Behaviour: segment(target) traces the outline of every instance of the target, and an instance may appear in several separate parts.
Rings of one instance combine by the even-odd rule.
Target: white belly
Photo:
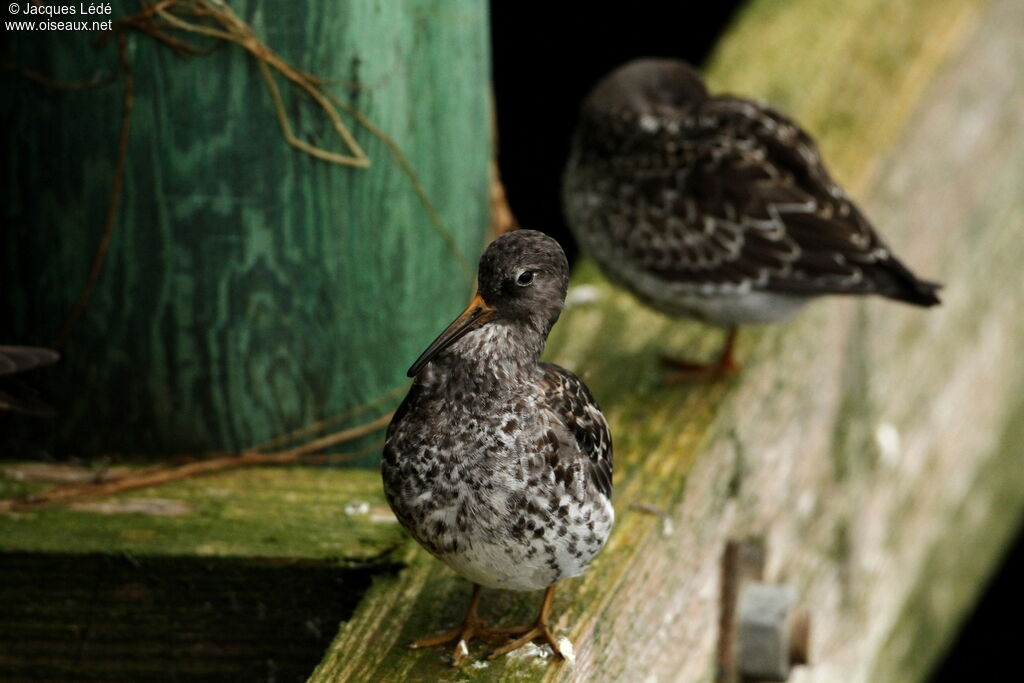
[[[599,264],[606,274],[651,307],[668,314],[693,317],[708,323],[724,327],[780,322],[790,317],[809,301],[811,297],[763,291],[752,288],[736,288],[732,289],[666,281],[617,259],[609,259]]]
[[[779,322],[789,318],[808,302],[809,298],[776,293],[755,291],[742,294],[688,295],[681,293],[667,302],[662,302],[654,307],[671,313],[691,316],[712,324],[724,327],[730,327],[738,325],[761,324]]]
[[[599,508],[586,510],[571,504],[566,520],[566,532],[561,534],[562,521],[553,521],[542,525],[543,536],[533,538],[525,545],[504,543],[500,544],[473,537],[471,528],[464,530],[467,534],[463,538],[465,546],[456,553],[440,553],[436,555],[461,576],[484,587],[518,591],[530,591],[543,589],[559,581],[582,574],[603,545],[610,531],[615,514],[610,503],[605,499]],[[593,532],[586,526],[588,522],[593,522]]]

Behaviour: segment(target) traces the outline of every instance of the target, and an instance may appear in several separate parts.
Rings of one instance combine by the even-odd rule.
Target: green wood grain
[[[285,144],[257,64],[237,46],[222,46],[210,55],[184,60],[140,34],[127,39],[136,85],[125,190],[105,271],[90,305],[47,386],[61,415],[53,422],[19,429],[20,454],[29,455],[25,445],[63,455],[90,455],[103,452],[158,453],[238,449],[376,398],[400,383],[407,365],[445,316],[468,296],[472,285],[386,144],[345,118],[373,163],[369,169],[342,167],[316,160]],[[265,43],[297,68],[328,79],[329,87],[387,134],[406,155],[459,251],[472,257],[480,251],[488,220],[487,6],[477,2],[291,2],[268,0],[231,3]],[[0,273],[5,341],[50,344],[83,285],[100,233],[113,171],[121,97],[119,85],[75,93],[52,92],[14,73],[4,73],[2,114],[6,141],[4,224],[10,227]],[[61,80],[85,80],[116,65],[114,49],[93,50],[94,35],[25,33],[13,36],[7,54],[18,63]],[[324,114],[279,78],[293,130],[303,139],[344,152]],[[137,10],[135,2],[114,2],[114,17]]]

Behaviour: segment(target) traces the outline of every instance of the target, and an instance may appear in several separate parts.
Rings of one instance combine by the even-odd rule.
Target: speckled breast
[[[542,589],[562,579],[581,574],[604,543],[612,525],[613,513],[609,500],[591,489],[580,458],[553,466],[560,444],[533,396],[509,401],[483,399],[458,407],[439,398],[419,397],[389,432],[382,465],[385,494],[398,519],[420,544],[466,579],[486,587],[525,591]]]

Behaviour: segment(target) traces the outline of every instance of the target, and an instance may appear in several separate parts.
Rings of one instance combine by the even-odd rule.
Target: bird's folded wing
[[[637,189],[634,200],[613,201],[601,217],[595,212],[592,219],[607,221],[620,253],[637,267],[672,283],[689,284],[703,293],[767,290],[793,293],[874,292],[890,285],[891,278],[909,275],[891,254],[865,217],[830,178],[810,137],[779,113],[751,101],[729,97],[709,99],[698,111],[648,134],[646,147],[635,142],[631,150],[636,162],[621,166]]]
[[[60,357],[57,352],[47,348],[23,346],[0,346],[0,375],[7,375],[25,371],[39,367],[50,365],[56,362]]]
[[[583,458],[590,483],[605,496],[610,498],[611,493],[613,464],[612,457],[612,443],[609,429],[603,414],[584,383],[572,373],[556,365],[541,362],[547,406],[571,437],[574,448],[561,448],[558,457]]]

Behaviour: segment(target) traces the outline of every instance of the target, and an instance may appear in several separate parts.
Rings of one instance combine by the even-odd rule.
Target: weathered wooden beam
[[[800,672],[800,681],[904,681],[922,678],[1021,517],[1024,500],[1018,426],[1024,416],[1024,336],[1018,238],[1009,227],[1022,221],[1024,170],[1014,163],[1024,148],[1024,77],[1012,69],[1024,56],[1013,28],[1024,21],[1024,8],[1009,0],[946,3],[877,3],[754,2],[711,62],[714,87],[772,98],[816,133],[840,177],[857,189],[865,208],[900,253],[922,273],[947,283],[943,306],[927,313],[881,301],[832,300],[814,305],[791,324],[745,335],[741,348],[746,371],[734,382],[690,388],[660,386],[656,356],[662,351],[689,355],[715,347],[717,335],[643,310],[584,265],[572,284],[594,287],[600,301],[568,309],[550,342],[549,356],[585,377],[610,418],[616,442],[616,531],[589,573],[565,586],[555,604],[556,626],[576,644],[576,665],[555,665],[528,653],[448,671],[442,650],[407,651],[402,642],[450,626],[460,618],[468,596],[468,585],[411,545],[401,573],[375,583],[314,674],[313,681],[428,680],[711,680],[716,676],[721,560],[727,538],[760,536],[768,549],[765,580],[789,584],[812,610],[811,666]],[[512,624],[531,616],[533,597],[484,592],[484,612]],[[667,536],[663,522],[634,508],[635,503],[665,509],[675,533]]]
[[[338,620],[348,618],[374,580],[398,568],[396,554],[408,543],[381,497],[378,473],[369,471],[313,468],[242,470],[60,507],[0,515],[0,680],[300,680],[313,670],[336,631]],[[36,464],[6,466],[0,479],[0,497],[29,494],[56,481],[88,477],[88,469]]]

